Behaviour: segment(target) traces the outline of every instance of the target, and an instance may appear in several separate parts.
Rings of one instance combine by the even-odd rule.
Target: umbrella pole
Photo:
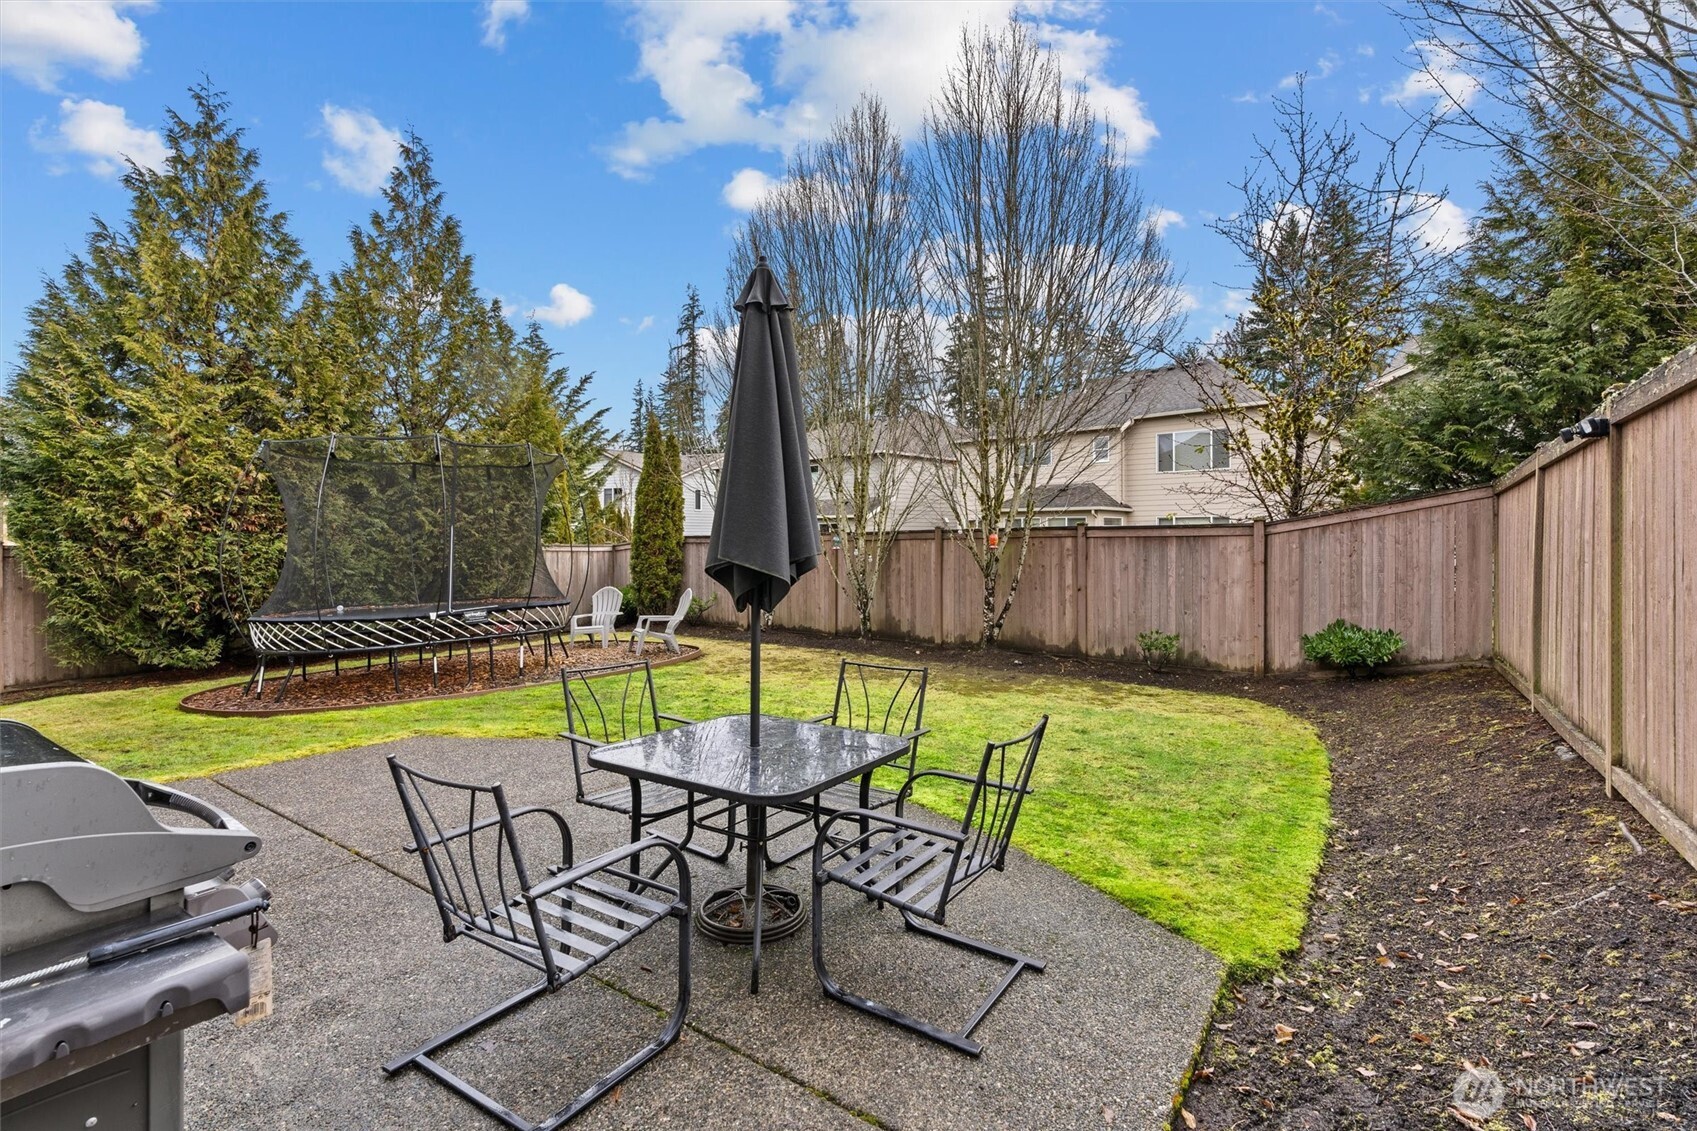
[[[751,679],[750,712],[750,745],[757,748],[760,744],[760,624],[762,613],[757,603],[751,610]]]

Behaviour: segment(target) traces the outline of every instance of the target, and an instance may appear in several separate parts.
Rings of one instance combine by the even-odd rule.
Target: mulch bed
[[[417,652],[402,655],[398,667],[399,693],[385,656],[374,657],[368,670],[364,657],[345,658],[337,675],[332,662],[313,663],[304,682],[298,672],[279,701],[286,665],[271,665],[262,698],[243,695],[248,672],[242,673],[242,681],[198,692],[182,699],[184,709],[209,713],[254,716],[312,712],[472,695],[558,680],[562,667],[581,668],[633,662],[636,658],[623,642],[606,649],[595,646],[571,647],[563,664],[559,647],[552,648],[552,664],[545,666],[541,648],[527,648],[524,669],[520,671],[517,647],[503,646],[494,651],[493,675],[487,651],[476,651],[469,680],[464,650],[457,651],[452,661],[440,653],[438,682],[433,686],[430,653],[420,662]],[[654,666],[699,658],[700,649],[684,644],[679,655],[671,655],[660,644],[645,648],[645,655]]]

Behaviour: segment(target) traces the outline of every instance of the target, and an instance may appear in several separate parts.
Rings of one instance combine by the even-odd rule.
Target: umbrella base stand
[[[702,934],[717,941],[750,946],[753,940],[753,920],[748,911],[744,887],[719,889],[706,897],[695,912],[695,921]],[[761,943],[783,938],[795,932],[807,921],[809,913],[806,904],[796,892],[780,885],[765,884],[761,916]]]

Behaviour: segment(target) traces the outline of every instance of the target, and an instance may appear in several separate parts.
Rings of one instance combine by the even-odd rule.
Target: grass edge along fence
[[[1697,346],[1679,353],[1605,402],[1595,415],[1609,421],[1606,436],[1549,443],[1497,482],[1496,665],[1558,733],[1602,775],[1607,791],[1621,795],[1687,859],[1697,866],[1697,443]]]

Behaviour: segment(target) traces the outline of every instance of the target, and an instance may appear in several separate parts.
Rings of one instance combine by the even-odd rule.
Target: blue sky
[[[204,74],[226,92],[280,206],[321,274],[343,262],[347,231],[370,213],[398,131],[413,128],[431,145],[450,209],[461,218],[481,289],[521,314],[536,310],[552,343],[575,372],[596,371],[595,396],[623,423],[633,383],[659,374],[686,283],[718,298],[732,229],[764,178],[780,174],[787,148],[819,131],[864,88],[879,91],[902,126],[915,125],[965,19],[1001,19],[1011,6],[1043,30],[1067,68],[1130,139],[1148,202],[1162,210],[1171,257],[1186,280],[1192,333],[1205,334],[1239,308],[1244,275],[1208,218],[1230,211],[1253,136],[1272,132],[1270,97],[1297,72],[1307,72],[1311,107],[1385,133],[1432,107],[1403,23],[1380,4],[1106,4],[1063,2],[616,5],[528,3],[227,4],[9,1],[0,7],[0,363],[10,379],[29,303],[85,239],[93,215],[120,221],[126,197],[117,182],[118,154],[156,160],[164,107],[186,107],[186,89]],[[1429,148],[1425,188],[1448,193],[1431,238],[1455,243],[1489,171],[1483,154]]]

